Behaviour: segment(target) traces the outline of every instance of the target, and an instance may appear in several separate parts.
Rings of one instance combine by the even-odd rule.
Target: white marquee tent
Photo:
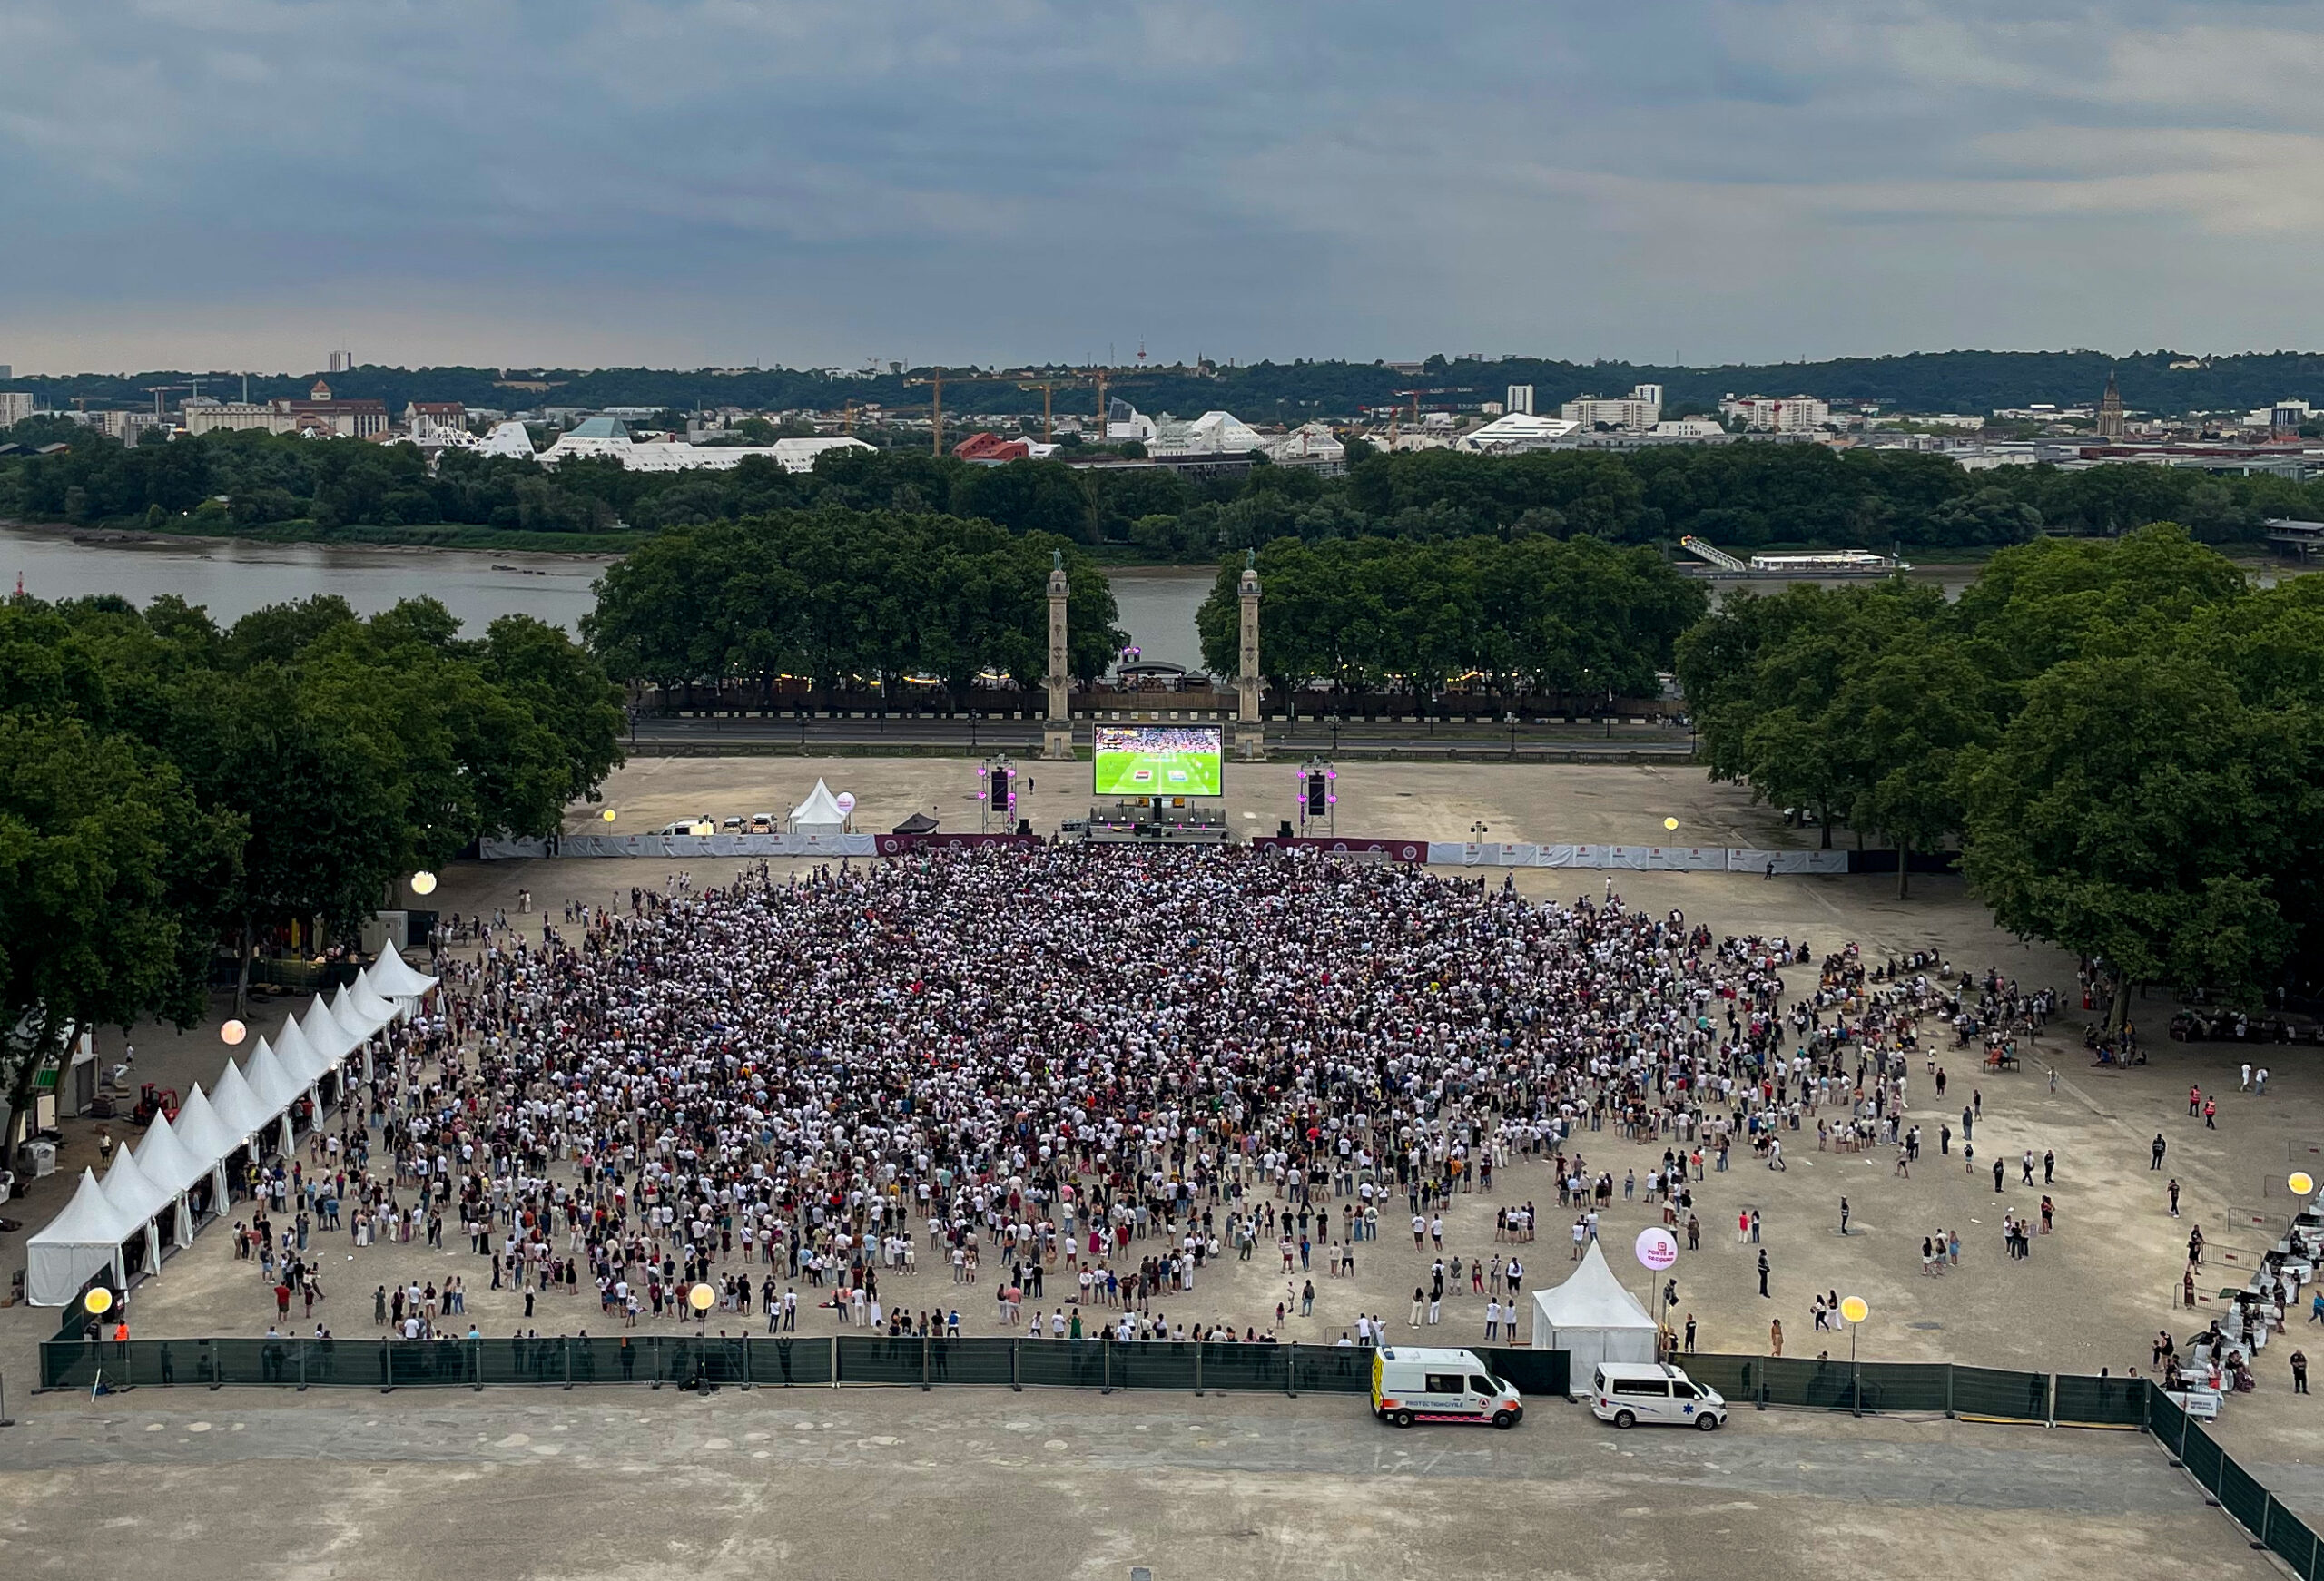
[[[790,830],[792,833],[808,835],[837,835],[845,832],[847,813],[842,810],[824,781],[819,778],[812,793],[790,814]]]
[[[123,1221],[106,1197],[94,1173],[84,1168],[71,1202],[50,1223],[28,1240],[27,1296],[33,1305],[63,1306],[73,1302],[92,1276],[110,1269],[117,1284],[126,1281],[121,1247],[138,1227]]]
[[[329,1003],[317,995],[302,1016],[289,1016],[272,1044],[261,1036],[248,1056],[248,1071],[229,1058],[209,1093],[192,1085],[174,1121],[157,1115],[136,1149],[120,1148],[103,1180],[85,1170],[69,1204],[28,1241],[28,1298],[36,1305],[60,1306],[73,1303],[92,1277],[109,1270],[116,1284],[125,1280],[124,1243],[142,1236],[148,1272],[160,1267],[163,1217],[174,1244],[191,1245],[195,1230],[188,1192],[208,1176],[214,1207],[222,1210],[227,1200],[226,1160],[246,1144],[290,1152],[294,1140],[290,1110],[316,1094],[318,1082],[392,1021],[410,1016],[438,979],[418,973],[390,952]],[[820,781],[816,791],[835,817],[842,816]]]
[[[1577,1388],[1585,1386],[1592,1370],[1601,1361],[1651,1363],[1656,1360],[1657,1324],[1633,1295],[1625,1289],[1608,1264],[1599,1243],[1593,1240],[1580,1265],[1561,1286],[1532,1293],[1534,1349],[1563,1349],[1571,1356],[1571,1376]]]

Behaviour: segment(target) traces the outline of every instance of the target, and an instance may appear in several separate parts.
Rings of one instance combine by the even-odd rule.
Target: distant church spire
[[[2116,440],[2125,437],[2125,425],[2122,403],[2119,391],[2115,372],[2111,368],[2097,416],[2097,435],[2102,440]]]

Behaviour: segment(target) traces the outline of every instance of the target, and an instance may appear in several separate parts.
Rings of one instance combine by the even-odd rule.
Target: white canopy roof
[[[84,1168],[71,1202],[50,1223],[28,1239],[27,1295],[33,1304],[57,1307],[72,1303],[90,1276],[113,1264],[122,1242],[136,1232],[139,1225],[126,1222],[111,1203],[93,1172]]]
[[[383,1006],[381,1013],[376,1019],[355,1004],[347,987],[341,986],[329,1006],[330,1015],[351,1036],[348,1049],[341,1051],[340,1058],[359,1046],[392,1016],[392,1010]]]
[[[175,1193],[148,1179],[134,1159],[130,1148],[119,1148],[103,1183],[106,1199],[120,1217],[133,1227],[141,1226],[163,1212]]]
[[[847,814],[842,810],[824,781],[819,778],[813,790],[806,800],[793,810],[790,819],[792,831],[797,833],[842,833]]]
[[[177,1134],[166,1115],[157,1113],[137,1152],[138,1164],[151,1183],[174,1197],[208,1173],[212,1162],[196,1154]]]
[[[231,1056],[221,1074],[211,1100],[215,1115],[238,1146],[264,1129],[275,1115],[263,1107],[235,1062]]]
[[[321,996],[318,995],[311,1002],[302,1019],[302,1029],[310,1045],[327,1060],[335,1062],[345,1057],[362,1039],[333,1016]]]
[[[265,1038],[259,1039],[245,1076],[263,1115],[270,1120],[284,1112],[303,1095],[305,1083],[292,1076],[275,1055]]]
[[[181,1144],[199,1160],[222,1161],[238,1146],[241,1139],[218,1115],[199,1083],[191,1088],[182,1104],[174,1128]]]
[[[407,964],[399,953],[390,946],[383,949],[366,975],[373,992],[389,1000],[417,998],[435,987],[438,979],[416,971]]]
[[[330,1068],[330,1062],[312,1048],[300,1027],[295,1014],[286,1013],[282,1025],[271,1039],[272,1046],[285,1071],[297,1082],[313,1081],[323,1070]]]
[[[365,978],[359,974],[352,983],[342,987],[334,1002],[334,1012],[352,1025],[357,1017],[368,1023],[367,1037],[396,1019],[398,1009],[392,1001],[376,993]]]

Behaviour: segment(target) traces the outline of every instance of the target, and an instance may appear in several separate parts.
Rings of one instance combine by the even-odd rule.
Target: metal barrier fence
[[[1147,1341],[858,1335],[811,1338],[625,1333],[600,1338],[317,1339],[53,1340],[40,1346],[40,1387],[49,1390],[251,1386],[416,1388],[635,1383],[785,1388],[844,1385],[1031,1387],[1321,1393],[1368,1393],[1373,1351],[1363,1348]],[[1490,1367],[1531,1396],[1563,1395],[1570,1375],[1567,1352],[1487,1348],[1478,1352]]]

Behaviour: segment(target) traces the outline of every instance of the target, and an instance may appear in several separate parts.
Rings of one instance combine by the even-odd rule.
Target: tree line
[[[2312,963],[2324,938],[2324,577],[2292,577],[2263,589],[2177,524],[2160,522],[2106,543],[2050,539],[2002,551],[1955,604],[1907,582],[1736,597],[1679,640],[1676,662],[1714,778],[1747,782],[1759,799],[1815,816],[1826,832],[1841,820],[1907,853],[1959,843],[1967,879],[2004,927],[2094,958],[2121,983],[2211,988],[2248,1001]]]
[[[1688,535],[1741,550],[1773,545],[1981,550],[2049,535],[2113,535],[2154,519],[2178,520],[2206,543],[2256,541],[2270,516],[2324,519],[2324,481],[2218,476],[2180,468],[2114,465],[2069,472],[2045,465],[1969,473],[1941,454],[1758,441],[1621,451],[1559,449],[1503,457],[1445,450],[1374,454],[1358,439],[1345,476],[1262,464],[1237,476],[1196,477],[1159,466],[1073,466],[1059,459],[978,465],[911,450],[833,450],[802,475],[754,456],[727,472],[631,472],[610,461],[570,461],[551,471],[532,461],[448,451],[434,466],[415,448],[228,431],[129,447],[46,419],[65,436],[64,452],[0,457],[0,517],[198,532],[289,532],[322,538],[379,535],[449,541],[468,531],[622,535],[585,539],[587,547],[621,546],[652,533],[792,510],[840,509],[981,518],[1015,534],[1046,534],[1130,558],[1197,565],[1274,541],[1591,535],[1611,543],[1672,545]]]
[[[877,682],[895,697],[908,680],[941,681],[954,695],[965,694],[981,674],[1004,674],[1037,686],[1048,673],[1048,579],[1060,561],[1068,578],[1068,669],[1077,677],[1096,676],[1109,667],[1124,643],[1112,590],[1102,571],[1068,540],[1042,534],[1013,535],[986,522],[940,515],[824,507],[672,528],[607,569],[583,631],[613,675],[657,684],[793,676],[837,689]]]
[[[1679,636],[1704,615],[1709,604],[1703,584],[1680,575],[1650,549],[1616,546],[1590,537],[1499,539],[1472,536],[1433,542],[1369,538],[1309,544],[1285,539],[1267,545],[1255,559],[1262,588],[1260,670],[1279,683],[1295,686],[1320,679],[1354,692],[1389,691],[1432,698],[1449,684],[1478,684],[1502,695],[1543,695],[1587,701],[1655,696]],[[1239,563],[1228,562],[1196,618],[1205,660],[1220,675],[1236,674],[1239,663]]]
[[[334,596],[261,609],[221,630],[202,609],[166,596],[142,610],[111,595],[51,604],[22,596],[0,604],[0,1023],[15,1029],[0,1054],[0,1079],[16,1113],[68,1024],[127,1026],[150,1015],[192,1026],[205,1012],[205,985],[222,944],[248,962],[251,942],[295,919],[320,918],[342,932],[386,904],[408,874],[443,865],[482,833],[545,834],[620,761],[621,697],[595,659],[560,631],[525,615],[503,616],[472,640],[435,600],[412,600],[365,620]]]

